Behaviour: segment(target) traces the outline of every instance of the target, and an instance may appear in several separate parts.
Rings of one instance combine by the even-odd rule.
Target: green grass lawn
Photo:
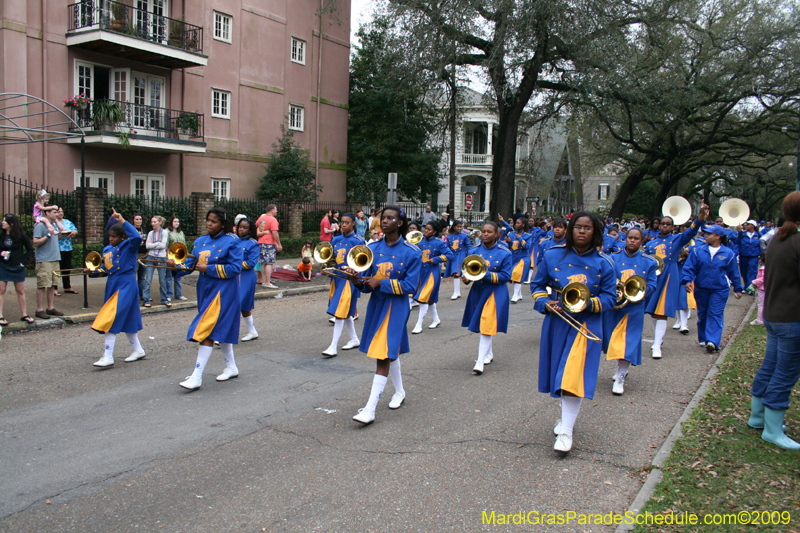
[[[656,488],[652,498],[642,509],[642,513],[692,513],[700,517],[697,525],[680,525],[636,526],[636,532],[653,531],[677,532],[684,531],[763,531],[800,532],[800,451],[785,451],[760,439],[760,431],[748,428],[751,382],[762,361],[766,343],[766,332],[764,326],[746,326],[731,348],[710,389],[683,427],[684,436],[679,439],[664,467],[663,478]],[[796,387],[792,395],[792,402],[786,415],[787,435],[800,441],[800,395]],[[752,524],[730,523],[730,516],[726,525],[702,525],[704,515],[721,520],[713,514],[736,514],[742,512],[740,516]]]

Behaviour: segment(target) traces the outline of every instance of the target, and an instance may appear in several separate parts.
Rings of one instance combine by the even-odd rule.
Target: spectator
[[[784,434],[783,426],[785,413],[789,405],[791,394],[800,376],[800,233],[797,226],[800,221],[800,190],[789,194],[783,201],[782,210],[785,221],[775,238],[771,239],[766,251],[765,274],[764,279],[765,301],[763,312],[763,320],[767,333],[766,353],[762,364],[755,377],[751,391],[751,415],[747,425],[754,428],[763,428],[762,439],[785,449],[800,449],[800,444]]]
[[[333,235],[334,237],[342,234],[340,227],[339,217],[340,215],[338,210],[334,210],[332,214],[331,226],[334,231]]]
[[[258,241],[260,246],[260,252],[259,261],[262,265],[262,286],[269,289],[276,289],[279,288],[272,283],[271,278],[276,258],[276,253],[282,251],[282,247],[279,236],[279,225],[276,218],[277,212],[277,207],[273,204],[269,204],[266,209],[266,213],[260,216],[256,223]]]
[[[61,256],[60,263],[60,269],[67,270],[72,268],[72,255],[73,247],[72,238],[77,235],[77,228],[72,222],[64,218],[64,211],[60,206],[57,210],[56,226],[59,233],[59,248]],[[77,291],[71,288],[71,282],[69,274],[62,277],[63,288],[65,293],[78,294]],[[57,287],[54,285],[55,295],[59,295]]]
[[[37,285],[37,307],[36,316],[45,320],[53,316],[63,316],[63,313],[53,307],[55,277],[54,272],[59,269],[60,255],[58,240],[58,234],[49,233],[48,226],[43,223],[37,223],[34,228],[33,239],[33,244],[35,248]],[[56,222],[56,210],[46,210],[45,215],[53,226]]]
[[[173,298],[177,300],[188,300],[182,293],[182,277],[173,275],[172,269],[166,269],[167,289],[167,301],[172,301]],[[167,245],[167,249],[175,243],[181,243],[186,244],[186,237],[180,226],[180,219],[175,215],[173,215],[167,225],[168,236]]]
[[[329,209],[323,217],[320,224],[320,241],[330,242],[332,240],[334,231],[335,231],[332,227],[331,216],[332,218],[332,211]]]
[[[356,214],[355,227],[357,234],[363,238],[365,238],[369,227],[369,221],[365,217],[364,210],[359,208]]]
[[[147,266],[145,270],[145,282],[143,291],[144,307],[150,308],[152,304],[151,293],[151,285],[154,271],[156,270],[155,265],[152,261],[167,261],[167,253],[168,231],[163,229],[164,218],[159,216],[153,216],[151,220],[151,225],[153,229],[148,233],[145,245],[148,251],[146,258]],[[171,308],[171,303],[168,299],[167,292],[167,280],[166,269],[159,267],[159,291],[161,304]]]
[[[431,205],[426,205],[425,211],[422,216],[422,225],[423,227],[429,223],[437,221],[436,214],[432,210]]]
[[[313,274],[313,267],[311,261],[311,259],[307,257],[303,257],[301,262],[297,268],[302,280],[307,281],[311,281]]]
[[[146,235],[142,227],[143,221],[143,216],[139,213],[133,213],[133,225],[141,238],[140,245],[135,265],[135,269],[139,291],[139,298],[144,301],[143,293],[145,282],[146,269],[138,261],[145,259],[147,255],[146,240]],[[111,217],[111,220],[114,220],[114,224],[116,224],[116,220]]]
[[[442,213],[442,217],[437,223],[443,236],[449,234],[449,229],[452,224],[449,218],[449,213],[445,211]]]
[[[308,239],[305,244],[301,250],[301,257],[306,258],[313,259],[314,246],[312,240]]]
[[[14,283],[22,315],[21,320],[29,324],[33,323],[34,319],[27,315],[26,296],[24,291],[25,271],[25,265],[33,253],[33,247],[29,239],[21,229],[18,218],[12,214],[6,214],[0,223],[0,326],[8,326],[8,321],[3,318],[4,299],[8,281]]]

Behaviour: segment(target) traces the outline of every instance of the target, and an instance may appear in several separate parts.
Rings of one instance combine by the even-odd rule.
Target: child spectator
[[[314,247],[312,240],[308,239],[306,242],[301,251],[301,256],[303,259],[307,258],[310,260],[313,256]]]
[[[48,192],[43,189],[37,194],[37,200],[33,207],[33,214],[34,224],[41,222],[45,224],[49,233],[56,235],[57,231],[44,214],[48,211],[57,209],[57,206],[53,205],[48,205],[50,196]]]
[[[301,278],[305,281],[311,281],[312,277],[312,273],[313,267],[310,257],[303,257],[302,262],[298,265],[297,269],[300,274]]]
[[[751,325],[763,325],[763,311],[765,299],[764,277],[765,269],[765,263],[766,251],[762,251],[759,258],[759,265],[756,279],[752,281],[752,286],[756,289],[757,299],[757,318],[749,323]]]

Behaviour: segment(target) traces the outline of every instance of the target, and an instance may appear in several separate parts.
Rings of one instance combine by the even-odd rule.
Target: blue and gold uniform
[[[568,392],[580,398],[593,398],[601,356],[602,344],[590,341],[558,316],[546,311],[546,302],[557,297],[557,292],[573,281],[585,284],[589,289],[591,297],[585,310],[572,316],[587,329],[598,336],[602,336],[603,326],[602,312],[613,309],[616,299],[616,287],[615,266],[609,257],[595,249],[590,249],[582,255],[567,249],[565,244],[549,248],[542,256],[531,287],[535,311],[545,314],[540,345],[539,362],[539,392],[549,393],[554,397],[560,397],[562,392]],[[554,289],[552,298],[546,291],[547,287]]]
[[[433,237],[430,238],[424,237],[417,245],[421,252],[422,263],[420,273],[420,279],[418,288],[413,298],[420,303],[425,304],[434,304],[438,302],[439,296],[439,290],[441,279],[441,262],[453,262],[453,255],[451,250],[443,240]]]
[[[618,238],[608,234],[603,235],[603,253],[608,255],[610,254],[619,252],[620,250]]]
[[[554,246],[566,244],[566,237],[564,236],[559,240],[555,240],[554,236],[552,235],[539,242],[538,249],[539,247],[538,257],[541,258],[545,252]],[[539,259],[536,260],[539,261]],[[538,261],[537,264],[538,267]]]
[[[603,349],[607,355],[607,360],[618,360],[623,359],[634,365],[641,365],[642,343],[642,335],[646,303],[646,299],[635,303],[631,302],[620,309],[612,309],[603,313],[604,330],[603,341]],[[657,283],[657,264],[655,260],[642,254],[641,249],[631,256],[625,249],[611,256],[615,266],[616,279],[625,282],[631,277],[636,275],[641,276],[646,280],[647,293],[655,291]]]
[[[372,292],[367,308],[360,347],[360,351],[375,359],[382,359],[396,360],[400,354],[409,352],[408,333],[406,325],[410,312],[407,295],[415,291],[419,283],[422,254],[418,248],[401,237],[390,246],[384,239],[369,245],[373,253],[373,263],[366,276],[381,279],[381,287],[373,292],[365,283],[363,292]]]
[[[736,243],[738,247],[739,270],[742,278],[742,284],[746,287],[753,283],[758,274],[758,266],[761,250],[759,241],[761,236],[756,230],[752,235],[744,231],[736,233]]]
[[[724,327],[724,310],[729,296],[730,288],[729,279],[733,286],[734,292],[741,293],[743,289],[739,279],[739,273],[736,268],[735,256],[730,248],[721,245],[713,257],[707,244],[696,248],[688,257],[683,270],[682,283],[694,282],[694,295],[697,305],[698,323],[698,340],[702,343],[712,343],[715,348],[719,348]]]
[[[241,240],[234,235],[221,232],[214,237],[203,235],[194,242],[193,255],[185,261],[186,268],[176,270],[175,275],[184,276],[191,272],[195,264],[204,264],[208,266],[205,273],[200,273],[197,283],[198,313],[190,325],[186,340],[200,342],[209,339],[222,343],[237,344],[239,339],[240,312],[242,307],[239,297],[239,275],[242,271],[243,257],[243,248]]]
[[[545,239],[545,232],[539,227],[534,227],[529,234],[530,246],[530,268],[536,267],[539,250],[539,246],[541,242]]]
[[[342,278],[331,276],[331,281],[327,313],[337,318],[345,319],[356,315],[358,298],[360,294],[352,282]],[[334,237],[331,243],[333,247],[333,257],[337,268],[341,269],[347,266],[347,255],[352,247],[365,244],[364,239],[354,231],[347,235],[342,234]]]
[[[92,329],[100,333],[136,333],[142,329],[142,322],[139,304],[138,287],[135,271],[139,246],[143,240],[133,225],[126,221],[123,225],[124,230],[128,238],[119,243],[116,247],[109,245],[103,249],[103,264],[96,272],[92,273],[90,277],[108,276],[104,296],[105,302],[93,323]]]
[[[507,234],[511,241],[507,245],[511,252],[512,273],[510,281],[514,283],[521,283],[527,279],[530,266],[530,256],[529,249],[531,245],[531,237],[527,234],[513,231]]]
[[[684,283],[682,284],[679,291],[679,298],[678,309],[696,309],[696,305],[693,294],[686,291]],[[680,252],[679,255],[679,259],[677,263],[678,267],[678,274],[682,279],[683,269],[689,254],[690,254],[694,251],[700,238],[698,235],[695,239],[695,244],[690,244],[686,245],[687,255],[684,259],[680,260]]]
[[[679,283],[681,278],[677,264],[681,249],[688,244],[697,233],[703,223],[696,219],[687,230],[678,234],[671,234],[664,237],[660,234],[646,243],[645,247],[647,255],[658,255],[664,262],[664,270],[658,278],[657,288],[647,302],[646,313],[661,316],[674,317],[679,305],[679,291],[683,290]]]
[[[248,238],[241,241],[243,249],[243,253],[242,270],[240,274],[240,285],[239,290],[241,306],[241,311],[246,312],[251,312],[254,308],[255,290],[257,278],[255,267],[258,262],[260,249],[259,244],[254,238]]]
[[[512,272],[511,259],[511,253],[505,245],[499,242],[489,249],[483,243],[472,249],[470,253],[482,256],[488,263],[488,270],[483,279],[474,282],[466,302],[462,323],[462,327],[466,327],[472,332],[484,335],[495,335],[499,332],[507,333],[509,306],[509,296],[506,284],[510,281]]]
[[[446,263],[445,277],[457,276],[461,276],[461,265],[464,259],[467,255],[471,246],[468,236],[460,232],[459,234],[446,236],[446,242],[454,257]]]

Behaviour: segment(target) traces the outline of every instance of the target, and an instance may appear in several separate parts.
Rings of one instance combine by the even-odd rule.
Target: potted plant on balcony
[[[87,109],[86,108],[91,101],[89,98],[87,98],[82,94],[76,95],[71,98],[63,100],[64,107],[79,110]]]
[[[96,131],[113,131],[119,123],[124,120],[124,112],[122,106],[118,102],[107,100],[101,100],[93,102],[93,120]]]
[[[112,17],[111,24],[111,28],[118,31],[123,31],[124,27],[125,29],[126,7],[124,3],[118,2],[111,2],[111,11]]]
[[[181,112],[176,122],[176,126],[178,131],[178,137],[182,140],[188,140],[198,135],[200,125],[199,124],[199,115],[197,112],[193,113],[189,112]]]
[[[168,39],[168,45],[178,48],[183,48],[184,32],[184,22],[182,18],[178,18],[170,20],[170,27]]]

